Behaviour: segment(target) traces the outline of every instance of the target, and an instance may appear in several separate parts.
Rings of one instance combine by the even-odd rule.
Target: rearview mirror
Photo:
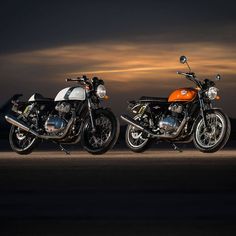
[[[180,59],[180,63],[185,64],[187,61],[187,57],[185,56],[181,56]]]
[[[221,78],[220,74],[217,74],[215,78],[216,81],[217,79],[217,81],[221,80]]]

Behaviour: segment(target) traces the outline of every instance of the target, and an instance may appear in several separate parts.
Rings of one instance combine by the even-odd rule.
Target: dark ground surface
[[[2,225],[0,229],[0,235],[152,235],[236,235],[236,150],[233,142],[225,150],[214,154],[203,154],[189,148],[181,154],[164,148],[154,149],[138,155],[124,149],[112,151],[103,156],[95,157],[80,151],[74,151],[70,157],[61,152],[41,150],[30,155],[23,157],[8,151],[0,152],[0,221]]]

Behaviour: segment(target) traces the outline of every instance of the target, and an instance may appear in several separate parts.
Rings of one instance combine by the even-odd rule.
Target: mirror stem
[[[191,72],[191,69],[187,61],[186,60],[187,67],[188,65],[189,72]]]

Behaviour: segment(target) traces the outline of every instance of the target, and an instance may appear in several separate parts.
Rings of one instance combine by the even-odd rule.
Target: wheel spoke
[[[218,115],[214,114],[211,114],[207,116],[207,121],[209,126],[209,130],[206,130],[205,127],[203,120],[203,119],[200,121],[197,127],[196,132],[196,139],[201,146],[207,148],[213,147],[215,145],[219,142],[222,136],[224,125],[222,117]]]
[[[94,134],[92,131],[91,125],[90,123],[87,129],[88,140],[91,146],[95,148],[99,148],[103,146],[107,142],[111,135],[112,128],[112,124],[108,117],[106,117],[102,115],[102,116],[95,118],[95,122],[94,122],[96,127],[96,131]]]

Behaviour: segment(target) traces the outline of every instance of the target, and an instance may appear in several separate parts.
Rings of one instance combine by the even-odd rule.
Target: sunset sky
[[[186,55],[193,70],[201,78],[214,78],[217,73],[222,74],[222,80],[217,83],[222,99],[218,105],[224,109],[231,117],[236,117],[235,101],[236,77],[236,18],[234,1],[171,1],[118,1],[114,3],[110,1],[49,1],[10,1],[0,4],[0,18],[1,22],[0,31],[0,79],[1,89],[0,98],[3,104],[13,93],[24,93],[26,100],[33,92],[39,92],[47,96],[55,97],[57,91],[72,84],[65,83],[64,79],[85,74],[90,77],[95,75],[104,79],[108,89],[108,94],[111,98],[108,104],[117,114],[126,111],[126,100],[138,98],[142,95],[153,96],[168,96],[171,91],[179,87],[191,86],[192,84],[176,74],[178,70],[186,70],[185,66],[179,63],[179,56]]]

